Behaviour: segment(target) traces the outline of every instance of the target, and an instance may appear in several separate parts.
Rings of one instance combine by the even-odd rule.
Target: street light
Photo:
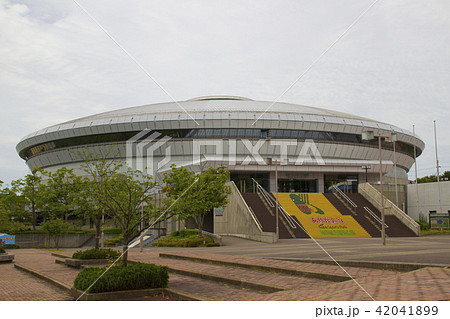
[[[363,165],[362,168],[363,169],[365,170],[366,183],[368,182],[368,178],[367,173],[370,168],[371,170],[371,166],[369,165]]]
[[[386,242],[385,235],[386,234],[385,227],[385,215],[384,204],[383,183],[382,162],[381,144],[381,140],[382,136],[380,134],[378,137],[379,157],[379,163],[380,167],[379,171],[380,177],[380,185],[381,199],[381,203],[382,209],[381,207],[382,223],[382,229],[381,233],[382,237],[382,244],[386,246]],[[375,138],[374,131],[367,131],[362,133],[362,140],[368,140],[366,141],[374,140]],[[389,136],[383,136],[384,137],[391,137]]]

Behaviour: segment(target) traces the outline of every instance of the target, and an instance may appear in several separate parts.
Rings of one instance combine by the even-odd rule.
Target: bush
[[[113,259],[118,258],[121,254],[121,253],[117,251],[110,248],[106,249],[97,249],[93,248],[83,251],[79,251],[75,252],[72,256],[73,259],[108,259],[112,258]]]
[[[6,253],[6,252],[1,246],[0,249],[0,253]]]
[[[430,228],[430,224],[428,222],[424,221],[416,221],[420,226],[421,230],[429,230]]]
[[[198,235],[194,235],[189,237],[179,237],[170,235],[172,236],[163,237],[154,243],[153,242],[153,246],[162,247],[207,247],[220,246],[220,243],[215,243],[213,239],[208,237],[198,237]]]
[[[184,238],[185,237],[198,236],[198,230],[196,229],[183,229],[181,230],[172,232],[169,236],[180,237]]]
[[[153,264],[148,264],[141,263],[137,264],[134,264],[127,267],[119,266],[111,267],[101,278],[100,276],[107,268],[96,268],[90,267],[82,270],[75,279],[74,284],[74,288],[84,291],[96,280],[99,280],[89,289],[88,293],[95,293],[117,291],[154,288],[166,288],[168,285],[169,274],[168,276],[168,267],[164,266],[157,266]]]
[[[122,233],[122,229],[120,228],[112,228],[108,229],[104,229],[103,232],[105,234],[120,234]]]
[[[6,244],[8,245],[3,245],[3,248],[8,249],[19,249],[20,247],[20,245],[16,244]]]
[[[123,236],[121,233],[120,235],[111,239],[106,240],[104,243],[104,245],[109,246],[116,246],[117,244],[121,244],[123,241]]]

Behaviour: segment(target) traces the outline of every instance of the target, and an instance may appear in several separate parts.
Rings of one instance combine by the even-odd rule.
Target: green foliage
[[[198,230],[196,229],[183,229],[181,230],[175,231],[170,234],[170,236],[179,237],[185,237],[198,236]]]
[[[173,232],[170,236],[164,237],[153,243],[153,246],[160,247],[207,247],[220,246],[220,243],[215,243],[213,239],[208,237],[200,237],[196,234],[188,236],[181,236],[176,234],[172,235],[179,232]],[[191,229],[187,231],[192,231]],[[190,232],[185,232],[188,233]]]
[[[79,176],[75,175],[72,169],[67,169],[66,167],[62,167],[55,172],[45,172],[48,179],[42,195],[43,199],[42,210],[46,212],[46,217],[54,218],[57,216],[71,214],[79,208],[76,198],[81,190],[82,180]]]
[[[112,228],[108,229],[104,229],[103,232],[105,234],[121,234],[122,232],[123,231],[119,228]]]
[[[107,249],[97,249],[94,248],[83,251],[79,251],[75,252],[72,256],[72,258],[77,259],[115,259],[119,257],[120,257],[121,253],[115,250],[109,248]]]
[[[417,181],[419,183],[424,183],[437,182],[437,180],[436,175],[432,175],[428,176],[425,176],[421,178],[418,178]],[[450,180],[450,171],[445,171],[444,174],[440,175],[439,174],[440,180],[441,181],[446,180]]]
[[[23,232],[29,230],[29,227],[27,226],[23,223],[16,221],[4,220],[0,222],[0,233],[5,233],[14,235],[15,234]]]
[[[20,249],[20,245],[16,244],[9,244],[7,245],[3,245],[3,248],[8,249]]]
[[[202,232],[204,217],[215,208],[222,207],[228,204],[228,196],[231,192],[231,188],[225,184],[229,177],[229,173],[223,166],[217,169],[213,167],[196,174],[183,167],[178,168],[172,164],[170,173],[165,175],[164,181],[165,185],[164,189],[169,199],[166,204],[179,219],[186,220],[191,217],[196,221],[199,231],[199,236],[202,237]]]
[[[96,280],[98,280],[87,293],[95,293],[117,291],[142,289],[157,288],[167,288],[169,278],[168,267],[164,266],[157,266],[153,264],[148,264],[140,263],[138,264],[134,264],[127,267],[117,266],[111,267],[101,278],[100,276],[107,268],[94,268],[90,267],[82,270],[75,279],[74,284],[74,288],[84,291]]]
[[[1,246],[0,249],[0,253],[6,253],[6,252]]]
[[[53,238],[56,249],[57,247],[58,249],[59,237],[60,236],[68,232],[71,227],[71,224],[62,220],[57,218],[57,219],[50,220],[45,222],[41,224],[42,229],[44,230],[49,237]]]
[[[109,246],[116,246],[117,244],[121,244],[123,241],[123,236],[124,235],[120,234],[119,235],[113,238],[109,239],[105,241],[104,240],[104,245]]]
[[[416,221],[420,226],[421,230],[429,230],[430,228],[430,224],[428,222],[424,221]]]

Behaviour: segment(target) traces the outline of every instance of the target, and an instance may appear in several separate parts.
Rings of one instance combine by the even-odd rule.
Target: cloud
[[[185,1],[159,1],[77,0],[177,101],[197,96],[222,94],[239,95],[259,100],[274,100],[371,4],[373,0],[263,1],[229,1],[225,2]],[[2,149],[0,179],[20,178],[25,166],[15,152],[15,145],[26,134],[53,124],[96,113],[129,106],[171,101],[169,97],[127,57],[121,49],[72,1],[42,0],[0,1],[0,101],[1,123],[0,145]],[[433,173],[434,159],[433,118],[438,120],[440,162],[445,166],[450,165],[449,141],[445,137],[450,133],[443,120],[449,117],[448,107],[450,80],[450,4],[447,0],[423,1],[379,2],[288,92],[282,97],[281,101],[327,108],[371,118],[411,130],[414,123],[417,132],[427,143],[425,152],[419,159],[419,175]]]

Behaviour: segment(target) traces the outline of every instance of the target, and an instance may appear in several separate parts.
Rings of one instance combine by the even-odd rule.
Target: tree
[[[67,216],[76,213],[77,208],[76,203],[76,198],[81,186],[81,177],[74,174],[72,169],[67,169],[66,167],[62,167],[55,172],[46,172],[47,179],[45,187],[42,194],[43,200],[42,208],[46,211],[48,217],[53,219],[59,216]]]
[[[196,174],[183,167],[178,168],[174,165],[171,165],[172,171],[164,177],[166,195],[173,201],[170,204],[173,212],[178,215],[179,219],[187,220],[189,218],[193,218],[197,225],[200,237],[202,237],[203,225],[205,216],[215,208],[223,207],[228,204],[228,196],[231,192],[231,188],[225,184],[229,177],[229,173],[223,166],[217,169],[213,167]]]
[[[105,207],[108,213],[116,222],[122,230],[123,236],[123,262],[125,267],[127,265],[128,245],[131,239],[135,238],[141,230],[139,228],[142,218],[145,220],[149,218],[152,209],[150,192],[156,185],[151,176],[145,175],[138,171],[135,171],[130,168],[126,168],[123,172],[114,172],[108,175],[102,182],[98,198],[101,206]],[[141,210],[145,203],[144,217],[141,216]]]
[[[417,182],[420,183],[424,183],[437,182],[437,180],[436,175],[431,175],[429,176],[425,176],[417,179]],[[450,180],[450,171],[446,171],[441,175],[439,177],[440,181],[443,181]]]
[[[28,174],[22,179],[17,180],[11,182],[12,186],[15,191],[23,196],[23,199],[28,209],[31,209],[31,218],[32,222],[33,230],[36,230],[36,222],[37,216],[36,212],[43,204],[43,196],[45,187],[42,183],[42,175],[46,171],[42,169],[34,170],[32,174]]]
[[[44,230],[49,237],[49,242],[51,237],[53,239],[57,250],[59,247],[59,237],[64,234],[67,233],[71,226],[71,224],[66,222],[59,218],[57,218],[45,222],[41,224],[42,229]]]

